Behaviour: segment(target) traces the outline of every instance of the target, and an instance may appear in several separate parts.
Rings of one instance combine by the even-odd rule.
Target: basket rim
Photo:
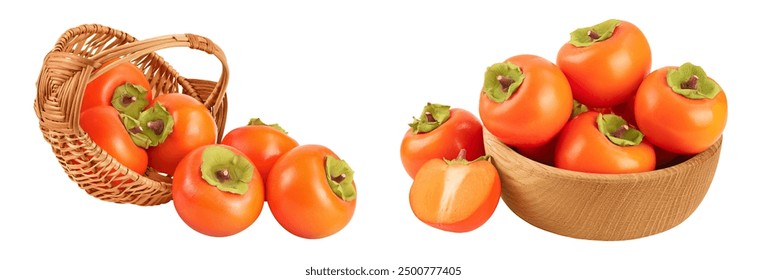
[[[598,181],[607,182],[624,181],[628,179],[638,180],[644,180],[648,178],[673,176],[682,173],[685,169],[692,168],[699,165],[715,156],[720,151],[723,141],[723,135],[719,137],[717,141],[705,150],[681,162],[665,168],[642,172],[615,174],[611,174],[593,173],[563,169],[538,162],[520,154],[512,148],[502,142],[486,128],[483,126],[484,139],[485,145],[493,145],[498,146],[499,151],[504,153],[523,163],[524,169],[537,169],[546,171],[547,177],[565,177],[569,179],[576,179],[580,181]]]
[[[119,194],[96,195],[90,194],[98,198],[112,202],[145,205],[157,205],[170,201],[171,174],[161,174],[148,166],[146,172],[140,173],[128,168],[100,146],[80,127],[79,120],[85,85],[106,71],[123,62],[132,64],[145,63],[142,73],[149,79],[150,75],[160,75],[158,89],[152,88],[153,97],[168,94],[187,94],[198,100],[209,110],[215,121],[218,132],[216,143],[221,141],[226,118],[227,96],[226,91],[229,75],[228,63],[222,50],[208,38],[190,33],[159,36],[146,39],[139,39],[122,30],[99,24],[83,24],[68,29],[59,36],[51,50],[46,54],[40,74],[36,82],[37,94],[34,107],[40,129],[48,144],[57,145],[51,139],[58,139],[56,135],[74,136],[90,148],[82,154],[93,153],[102,155],[110,164],[103,168],[98,167],[98,180],[83,181],[74,177],[68,162],[60,159],[64,156],[54,146],[53,151],[67,174],[82,189],[87,191],[92,188],[91,183],[96,186],[103,184],[105,189],[118,190]],[[221,75],[215,80],[191,79],[182,75],[156,51],[163,49],[183,47],[204,52],[217,58],[221,63]],[[65,70],[75,73],[67,76],[55,89],[48,84],[51,61],[59,64],[79,62]],[[142,186],[122,189],[109,182],[111,175],[129,178]],[[66,103],[72,106],[48,106],[51,94],[56,94],[55,105]],[[82,162],[91,168],[101,163],[93,162],[94,157]],[[198,92],[201,85],[205,86],[206,98],[202,98]],[[115,173],[103,173],[101,169],[112,167]],[[161,90],[166,86],[180,89]],[[75,84],[72,88],[61,86]],[[103,63],[113,59],[115,63]],[[51,114],[45,114],[46,110],[51,110]],[[150,79],[151,87],[155,85]]]

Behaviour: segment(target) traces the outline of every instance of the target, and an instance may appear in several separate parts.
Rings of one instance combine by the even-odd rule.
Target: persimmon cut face
[[[500,199],[500,178],[494,167],[486,159],[470,163],[447,163],[443,160],[434,159],[426,163],[418,173],[411,188],[410,197],[411,208],[418,219],[431,226],[448,231],[459,232],[466,232],[476,229],[487,221],[494,211]]]
[[[414,189],[413,196],[427,198],[413,206],[415,211],[423,213],[422,218],[433,223],[446,224],[450,224],[463,221],[470,217],[485,201],[489,195],[490,189],[481,189],[475,190],[470,187],[474,184],[491,184],[488,176],[477,176],[477,174],[469,174],[467,166],[463,166],[444,170],[444,182],[427,181],[425,187]],[[439,174],[433,174],[435,177]]]

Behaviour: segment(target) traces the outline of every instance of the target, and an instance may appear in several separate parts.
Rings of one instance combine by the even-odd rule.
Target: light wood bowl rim
[[[499,152],[518,159],[527,169],[531,168],[541,169],[547,173],[546,177],[550,178],[555,177],[586,182],[597,181],[606,183],[629,180],[635,180],[639,182],[654,177],[661,177],[677,175],[689,168],[700,165],[710,159],[721,149],[723,139],[723,135],[712,145],[704,151],[695,155],[684,161],[665,168],[644,172],[617,174],[608,174],[592,173],[568,170],[541,163],[531,159],[519,153],[512,148],[502,142],[484,127],[483,129],[485,145],[501,146]],[[504,172],[508,170],[499,170],[499,172]]]

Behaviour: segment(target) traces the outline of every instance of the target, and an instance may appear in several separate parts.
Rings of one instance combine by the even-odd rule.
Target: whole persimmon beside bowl
[[[643,237],[663,232],[676,226],[689,217],[702,201],[713,179],[718,163],[722,142],[722,138],[706,150],[684,161],[669,167],[648,172],[625,174],[596,174],[570,171],[539,163],[523,156],[501,142],[485,129],[484,134],[486,153],[491,156],[501,178],[503,200],[514,213],[527,222],[541,229],[561,235],[580,239],[601,240],[625,240]]]

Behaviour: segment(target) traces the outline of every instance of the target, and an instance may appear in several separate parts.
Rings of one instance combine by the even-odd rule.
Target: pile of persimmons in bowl
[[[463,109],[429,103],[405,135],[401,145],[401,156],[404,167],[414,180],[410,193],[410,203],[415,216],[426,224],[448,231],[464,232],[476,229],[487,221],[501,198],[513,212],[532,225],[557,234],[576,238],[598,240],[622,240],[639,238],[663,232],[683,222],[699,205],[712,182],[717,166],[727,114],[727,101],[724,91],[701,67],[691,63],[653,68],[649,43],[642,31],[630,22],[611,19],[593,26],[577,29],[570,33],[570,40],[561,47],[554,62],[540,56],[528,54],[516,55],[486,68],[479,104],[479,119]]]

